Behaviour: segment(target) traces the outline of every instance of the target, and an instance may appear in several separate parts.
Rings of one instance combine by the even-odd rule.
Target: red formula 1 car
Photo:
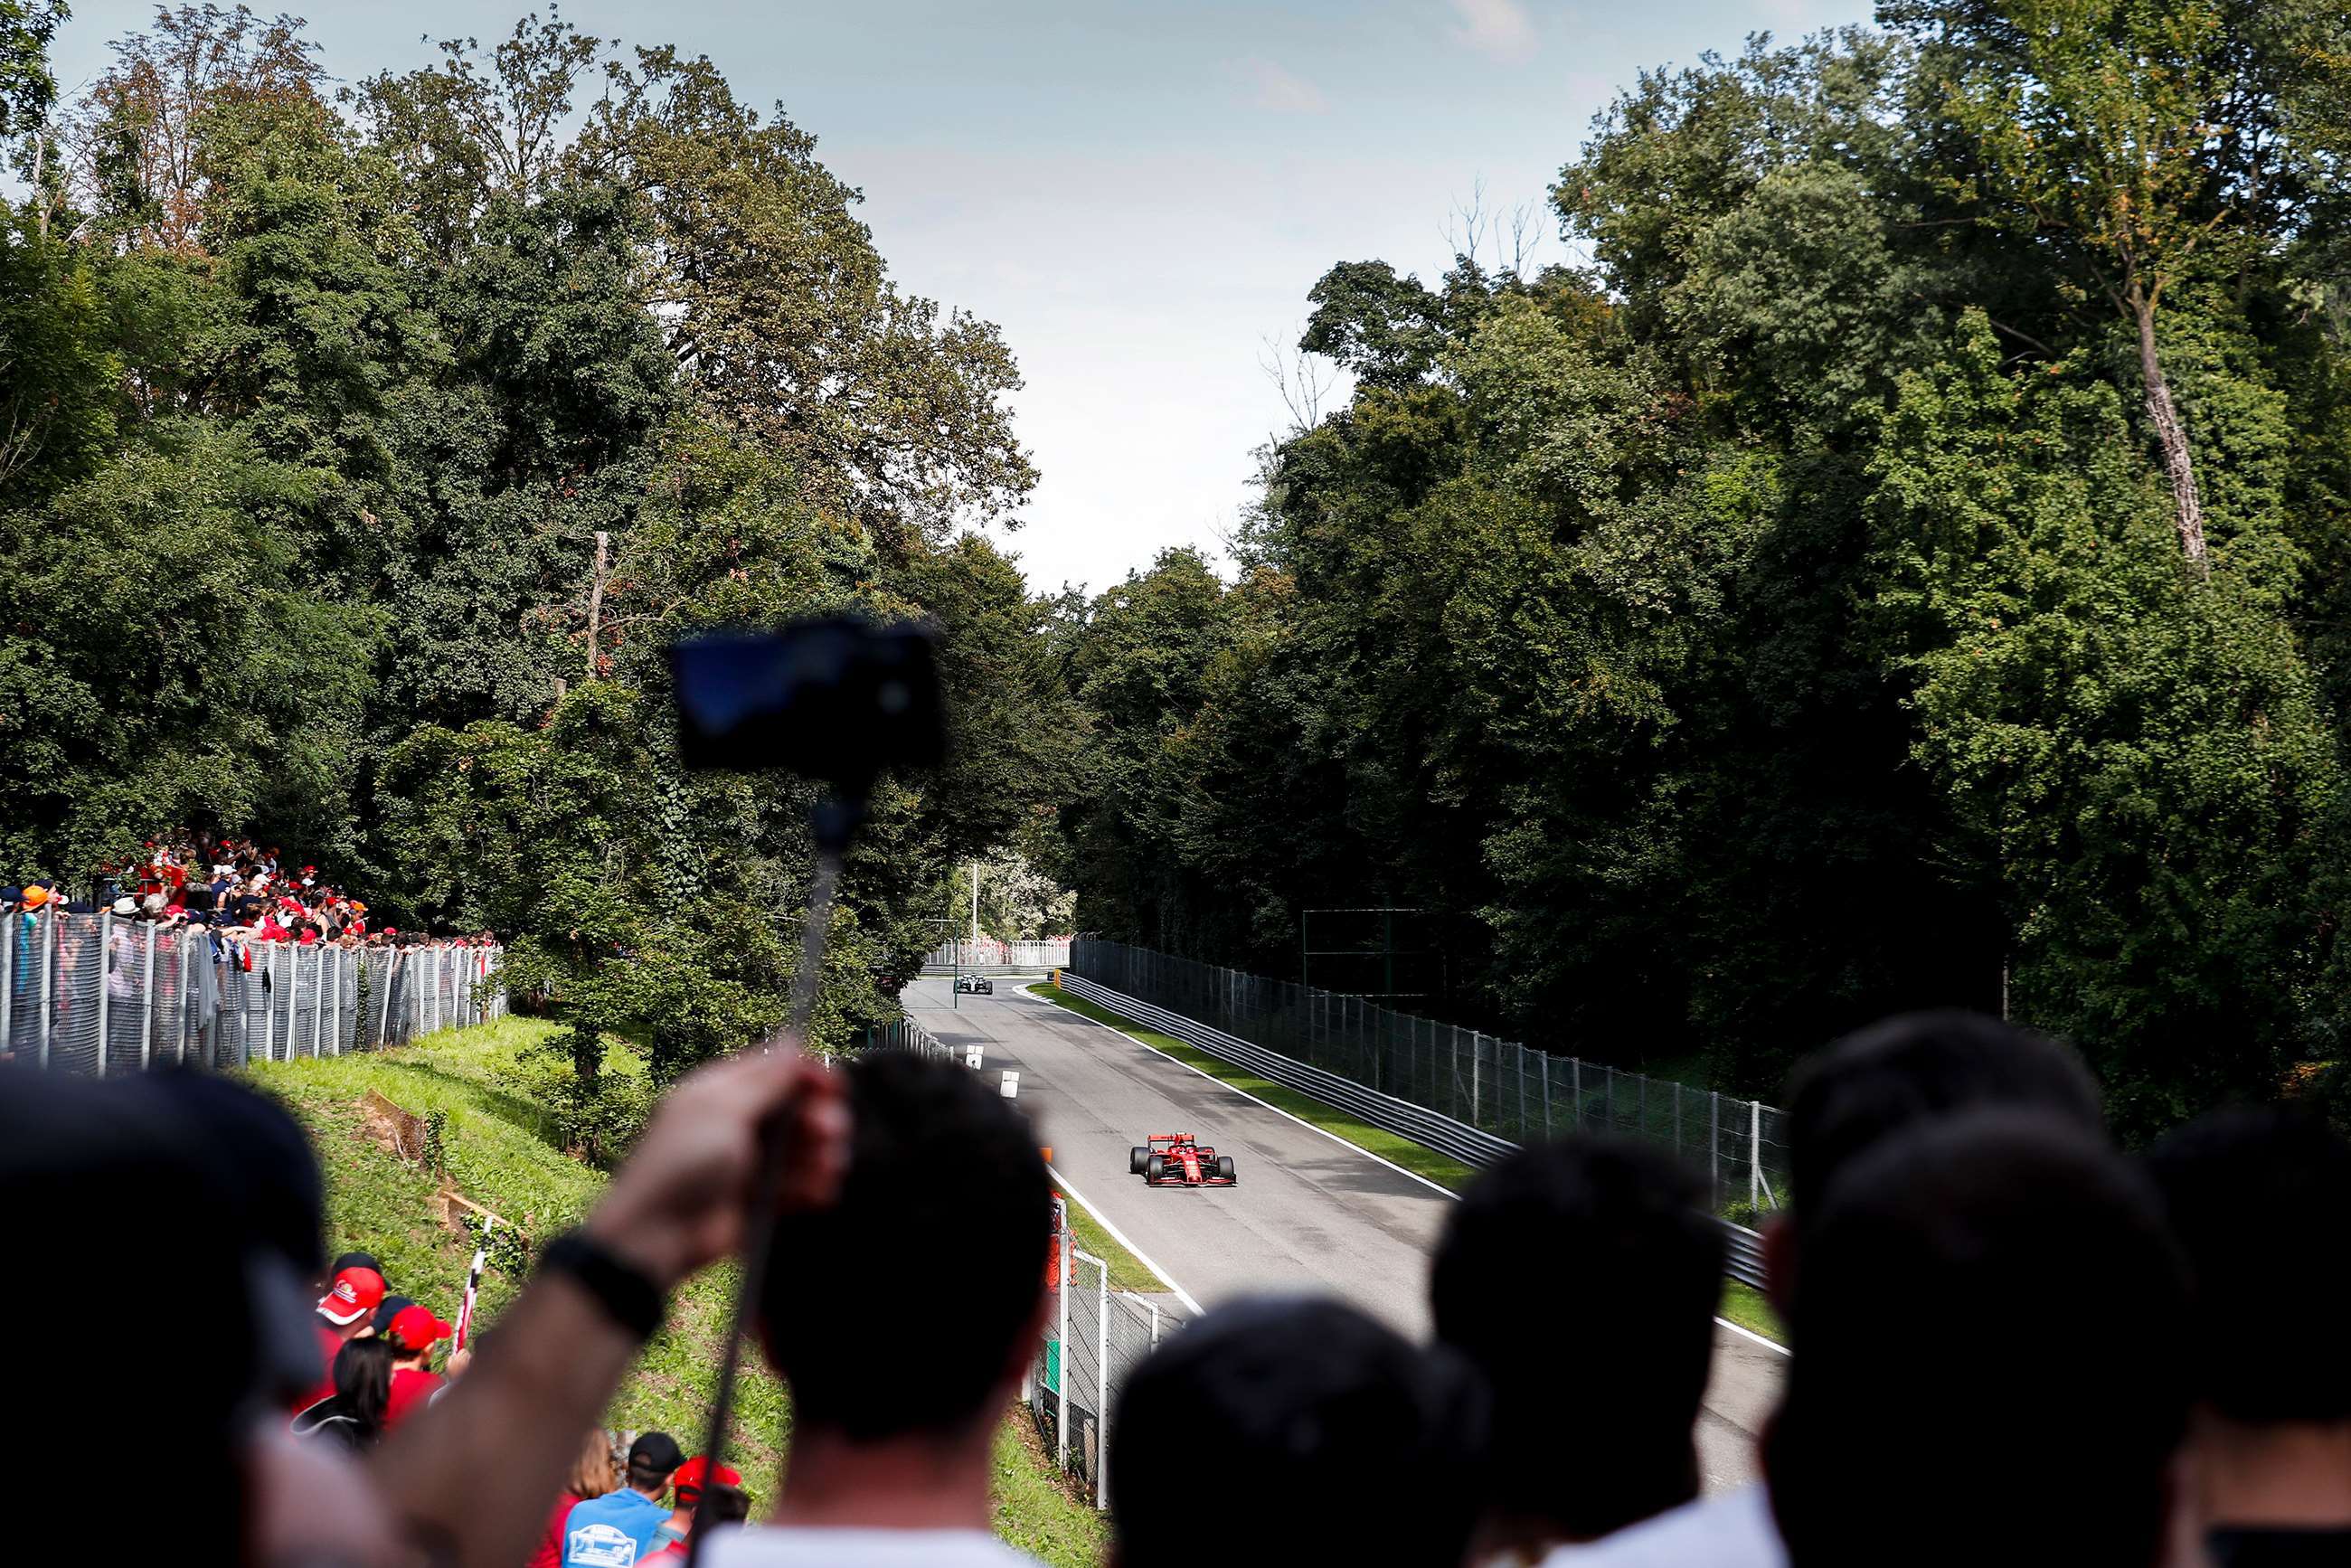
[[[1149,1134],[1146,1145],[1131,1148],[1130,1172],[1143,1176],[1147,1185],[1177,1185],[1188,1186],[1233,1186],[1237,1181],[1234,1159],[1228,1155],[1218,1156],[1213,1147],[1201,1145],[1192,1134]]]

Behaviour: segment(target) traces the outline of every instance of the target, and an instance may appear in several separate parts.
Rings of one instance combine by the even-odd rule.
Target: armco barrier
[[[1423,1107],[1373,1090],[1072,974],[1062,973],[1060,986],[1080,998],[1193,1045],[1233,1065],[1333,1105],[1370,1124],[1472,1166],[1490,1165],[1518,1145]],[[1759,1234],[1727,1220],[1723,1224],[1729,1244],[1725,1270],[1729,1277],[1758,1289],[1766,1288]]]

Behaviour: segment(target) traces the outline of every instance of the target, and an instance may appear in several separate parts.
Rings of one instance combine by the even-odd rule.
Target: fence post
[[[389,964],[381,966],[386,971],[382,978],[383,994],[378,1040],[377,1044],[380,1048],[390,1044],[390,1019],[393,976],[397,973],[397,959],[395,956]]]
[[[1674,1083],[1673,1108],[1674,1132],[1674,1148],[1677,1158],[1681,1151],[1682,1084],[1678,1079]]]
[[[152,1054],[152,1041],[154,1008],[154,946],[157,928],[152,925],[142,927],[144,936],[142,967],[142,1013],[140,1061],[142,1071],[149,1067]]]
[[[180,983],[177,993],[178,1027],[174,1030],[177,1046],[177,1061],[183,1066],[185,1062],[191,1015],[190,989],[193,943],[191,937],[191,928],[183,925],[180,929],[179,942],[180,955]]]
[[[1719,1165],[1719,1092],[1709,1092],[1709,1159],[1710,1190],[1712,1206],[1719,1210],[1722,1201]]]
[[[1098,1284],[1097,1355],[1097,1424],[1095,1486],[1097,1511],[1107,1511],[1107,1465],[1109,1414],[1108,1311],[1109,1290],[1107,1260],[1099,1265]]]
[[[38,1063],[44,1070],[49,1065],[54,983],[54,927],[56,919],[55,902],[52,898],[42,915],[37,918],[36,929],[41,934],[41,956],[40,1012],[38,1037]]]
[[[110,994],[112,976],[111,911],[101,911],[99,916],[99,981],[97,1006],[98,1033],[98,1057],[101,1077],[110,1042]],[[5,1026],[0,1026],[0,1045],[5,1045],[6,1035]]]
[[[1572,1127],[1576,1131],[1581,1132],[1581,1058],[1571,1057]]]
[[[314,956],[312,1057],[317,1060],[321,1054],[324,1019],[326,1015],[325,999],[329,965],[326,956],[329,949],[318,947],[313,949]]]
[[[1057,1378],[1058,1411],[1056,1426],[1056,1469],[1067,1472],[1068,1444],[1069,1385],[1072,1377],[1069,1339],[1069,1303],[1074,1282],[1071,1272],[1073,1266],[1071,1231],[1065,1218],[1061,1227],[1058,1339],[1060,1357]]]
[[[16,916],[0,918],[0,1051],[13,1047],[13,999],[16,986],[19,954],[17,937],[20,922]]]
[[[1471,1113],[1469,1123],[1474,1127],[1479,1124],[1481,1093],[1479,1045],[1483,1036],[1473,1030],[1471,1088]],[[1458,1051],[1458,1026],[1454,1029],[1455,1045]]]
[[[1549,1064],[1552,1059],[1547,1051],[1540,1056],[1541,1072],[1543,1124],[1546,1140],[1552,1135],[1552,1113],[1549,1080]]]
[[[1760,1167],[1760,1102],[1750,1101],[1750,1207],[1760,1202],[1760,1193],[1762,1186]]]

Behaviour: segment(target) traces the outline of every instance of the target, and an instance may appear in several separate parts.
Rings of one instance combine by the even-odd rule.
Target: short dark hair
[[[1479,1474],[1488,1507],[1504,1515],[1546,1522],[1566,1540],[1592,1540],[1695,1498],[1698,1484],[1692,1432],[1708,1375],[1726,1245],[1720,1224],[1705,1211],[1705,1184],[1665,1150],[1628,1139],[1602,1134],[1521,1149],[1477,1177],[1450,1215],[1434,1260],[1430,1291],[1437,1337],[1464,1353],[1486,1375],[1494,1396],[1489,1452]]]
[[[2243,1109],[2214,1113],[2168,1136],[2151,1150],[2147,1160],[2188,1261],[2195,1293],[2188,1356],[2198,1396],[2225,1417],[2251,1423],[2340,1421],[2351,1416],[2351,1353],[2343,1344],[2336,1321],[2351,1293],[2351,1260],[2335,1236],[2351,1206],[2351,1146],[2318,1116],[2289,1109]]]
[[[641,1491],[656,1492],[665,1489],[673,1474],[684,1463],[685,1455],[674,1438],[662,1431],[646,1431],[634,1439],[627,1454],[625,1469],[629,1487]]]
[[[1042,1298],[1050,1226],[1052,1188],[1032,1126],[980,1076],[960,1066],[896,1051],[854,1058],[844,1069],[852,1123],[851,1159],[837,1202],[821,1209],[786,1215],[778,1224],[760,1306],[768,1354],[790,1387],[795,1424],[827,1427],[858,1442],[916,1432],[957,1432],[980,1416],[1019,1358]],[[898,1281],[909,1255],[918,1255],[930,1277],[950,1282],[952,1332],[941,1332],[941,1299]],[[844,1354],[841,1344],[845,1300],[860,1337],[891,1347],[883,1357]]]
[[[1220,1307],[1167,1339],[1134,1371],[1116,1402],[1109,1443],[1113,1521],[1122,1568],[1190,1568],[1199,1561],[1201,1538],[1217,1525],[1247,1527],[1247,1557],[1253,1561],[1456,1563],[1463,1558],[1479,1514],[1474,1473],[1484,1436],[1484,1390],[1472,1368],[1446,1346],[1421,1348],[1353,1308],[1323,1299],[1272,1298]],[[1201,1462],[1211,1461],[1235,1484],[1204,1492],[1199,1484]]]
[[[2168,1462],[2186,1424],[2187,1387],[2175,1348],[2186,1317],[2186,1275],[2149,1182],[2098,1135],[2051,1113],[2007,1110],[1970,1113],[1881,1143],[1838,1181],[1809,1227],[1794,1293],[1802,1339],[1765,1445],[1771,1503],[1793,1568],[1861,1568],[1893,1556],[1933,1568],[2004,1560],[2028,1541],[2032,1560],[2093,1568],[2146,1568],[2157,1561],[2166,1531]]]
[[[1789,1081],[1782,1133],[1789,1155],[1791,1202],[1798,1225],[1804,1228],[1841,1171],[1891,1134],[1961,1111],[1999,1106],[2039,1109],[2093,1129],[2102,1126],[2097,1085],[2071,1049],[2043,1035],[1977,1013],[1952,1009],[1898,1014],[1846,1035],[1801,1063]]]

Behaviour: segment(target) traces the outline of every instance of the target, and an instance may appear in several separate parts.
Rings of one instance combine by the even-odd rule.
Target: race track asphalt
[[[1238,1294],[1268,1291],[1331,1292],[1419,1337],[1427,1333],[1426,1260],[1451,1199],[1448,1194],[1113,1030],[1026,992],[1027,979],[1001,978],[994,997],[954,996],[946,977],[924,977],[905,989],[904,1006],[937,1039],[960,1050],[978,1042],[991,1082],[1008,1069],[1019,1074],[1019,1101],[1037,1123],[1061,1178],[1176,1286],[1207,1308]],[[1776,1400],[1784,1353],[1719,1323],[1714,1366],[1698,1427],[1700,1467],[1709,1492],[1755,1479],[1754,1437]],[[1128,1170],[1129,1149],[1151,1133],[1189,1132],[1236,1159],[1238,1183],[1229,1189],[1149,1188]],[[1605,1355],[1608,1346],[1561,1346],[1560,1354]]]

